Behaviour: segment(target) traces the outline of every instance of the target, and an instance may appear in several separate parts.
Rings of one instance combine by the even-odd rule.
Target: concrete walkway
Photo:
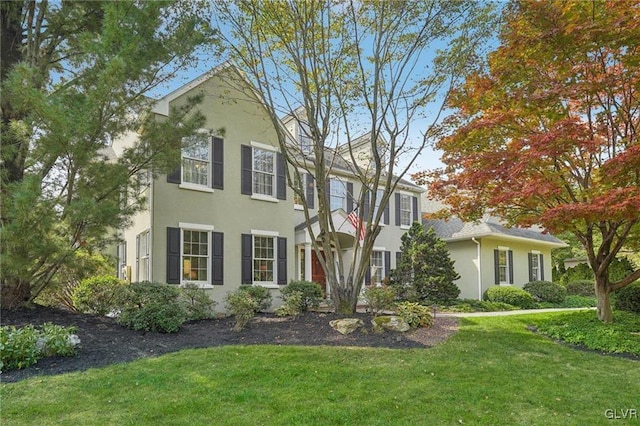
[[[441,312],[437,311],[435,316],[462,317],[480,317],[503,316],[530,314],[552,312],[574,311],[591,310],[595,310],[595,307],[586,307],[584,308],[555,308],[533,309],[506,311],[482,312]]]

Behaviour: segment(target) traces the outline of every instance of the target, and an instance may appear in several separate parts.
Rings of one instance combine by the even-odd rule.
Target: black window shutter
[[[384,211],[383,222],[384,224],[389,225],[390,223],[390,207],[389,203],[387,203]]]
[[[169,174],[167,174],[167,182],[169,183],[180,184],[181,182],[181,166],[178,166],[174,171]]]
[[[252,272],[253,254],[253,249],[252,245],[253,239],[251,234],[242,234],[241,238],[241,280],[242,284],[252,284],[253,282]]]
[[[384,266],[385,270],[384,273],[385,277],[389,277],[390,276],[391,264],[391,252],[389,251],[385,251],[384,254],[384,262],[385,262]]]
[[[529,282],[534,281],[533,268],[533,256],[535,256],[531,253],[528,253],[528,258],[529,276]]]
[[[509,284],[513,284],[514,280],[513,279],[514,275],[513,266],[513,252],[514,251],[510,250],[508,252],[509,278],[508,276],[509,282]]]
[[[347,208],[347,213],[349,213],[354,210],[353,189],[353,183],[347,181],[346,186],[346,193],[347,191],[346,198],[347,203],[346,210]]]
[[[315,204],[314,184],[315,186],[313,175],[307,173],[306,175],[305,173],[306,187],[306,199],[307,205],[309,209],[314,209]]]
[[[399,193],[395,193],[395,216],[396,226],[400,226],[401,224],[400,204],[400,197],[401,197]]]
[[[180,284],[181,273],[180,272],[180,263],[181,253],[180,236],[181,230],[178,228],[167,227],[167,249],[166,272],[166,282],[169,284]]]
[[[402,256],[402,252],[401,251],[397,251],[396,254],[396,270],[400,265]]]
[[[211,278],[212,276],[211,285],[223,285],[223,279],[224,275],[223,266],[224,240],[224,234],[221,232],[212,232],[212,250],[211,248],[212,255],[211,268],[212,266]]]
[[[499,262],[499,250],[495,249],[497,250],[494,250],[494,265],[495,283],[496,285],[500,284]]]
[[[224,143],[223,138],[213,137],[212,148],[212,179],[211,183],[213,189],[218,189],[222,190],[224,185],[224,166],[223,162],[224,152]]]
[[[286,200],[286,189],[287,191],[286,176],[284,156],[280,153],[277,153],[276,155],[277,185],[277,198],[281,200]]]
[[[241,145],[241,194],[251,195],[253,182],[252,181],[252,150],[251,146]]]
[[[284,237],[277,237],[277,285],[287,285],[287,239]]]
[[[544,266],[543,255],[541,254],[539,254],[539,262],[540,278],[543,282],[544,280]]]
[[[412,222],[419,221],[417,222],[421,222],[419,218],[418,211],[418,198],[414,196],[413,195],[412,199],[413,217]]]
[[[370,209],[370,194],[368,190],[364,190],[366,191],[364,195],[363,216],[363,220],[366,221],[369,215]]]

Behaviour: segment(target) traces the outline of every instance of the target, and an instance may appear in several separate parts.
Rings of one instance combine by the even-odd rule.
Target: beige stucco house
[[[459,298],[464,298],[481,300],[484,292],[490,287],[496,285],[522,287],[528,282],[538,280],[551,281],[551,252],[553,248],[566,247],[565,243],[555,237],[536,228],[520,228],[506,227],[495,217],[485,216],[480,222],[464,222],[455,217],[445,220],[434,220],[424,219],[423,223],[426,228],[432,227],[438,236],[446,243],[451,259],[455,261],[455,268],[461,278],[455,282],[461,291]]]
[[[121,231],[122,242],[118,249],[119,275],[132,281],[146,280],[181,285],[192,282],[204,288],[221,309],[225,295],[243,284],[263,286],[272,290],[274,302],[279,303],[279,289],[292,280],[318,281],[329,292],[308,232],[302,207],[287,184],[285,175],[286,165],[281,154],[276,133],[264,107],[234,66],[225,64],[166,95],[156,103],[153,112],[160,119],[192,95],[203,94],[205,99],[198,108],[207,118],[203,129],[187,141],[187,147],[182,150],[182,164],[179,170],[149,181],[147,189],[148,207],[135,217],[131,227]],[[421,219],[421,195],[424,189],[402,180],[392,195],[392,205],[385,210],[382,230],[376,240],[368,281],[377,283],[394,269],[402,235],[412,222]],[[346,215],[353,210],[362,188],[350,170],[349,162],[335,150],[330,185],[330,202],[345,261],[350,260],[357,233]],[[317,189],[310,173],[302,173],[310,210],[310,221],[313,226],[317,205]],[[292,143],[304,144],[303,134],[295,122],[284,120],[283,126],[290,131]],[[112,145],[116,156],[134,138],[123,138]]]

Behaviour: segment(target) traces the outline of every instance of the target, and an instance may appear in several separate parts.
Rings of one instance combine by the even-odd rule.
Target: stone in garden
[[[392,331],[401,332],[405,332],[411,329],[409,324],[405,321],[397,316],[380,316],[371,320],[375,330],[379,330],[384,329]]]
[[[350,334],[351,333],[360,327],[364,326],[363,320],[352,318],[345,318],[343,319],[333,320],[329,322],[330,326],[337,331],[344,335]]]

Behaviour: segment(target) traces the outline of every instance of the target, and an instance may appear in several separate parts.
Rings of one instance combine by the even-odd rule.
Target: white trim
[[[266,150],[274,152],[280,152],[278,148],[271,145],[266,144],[254,141],[250,141],[250,145],[255,148]]]
[[[404,230],[409,230],[410,228],[410,226],[406,225],[400,225],[400,228]]]
[[[180,183],[178,187],[181,189],[190,190],[208,193],[215,193],[214,189],[204,185],[200,185],[192,183],[186,182],[182,182],[184,183]]]
[[[372,249],[372,251],[389,251],[384,247],[374,246]]]
[[[192,223],[180,222],[178,224],[179,228],[184,229],[190,230],[205,231],[214,231],[214,226],[212,225],[196,224]]]
[[[277,237],[279,236],[279,232],[277,231],[271,231],[259,230],[251,229],[251,234],[253,235],[269,237]]]
[[[274,203],[278,203],[281,201],[280,200],[272,196],[267,195],[263,194],[257,194],[255,193],[251,195],[251,199],[262,201],[265,201]]]
[[[498,246],[497,249],[500,250],[507,251],[511,249],[508,247],[502,246]]]
[[[542,254],[541,253],[540,251],[536,250],[531,250],[531,254],[538,255]]]
[[[304,206],[300,204],[294,204],[294,210],[304,210]]]

